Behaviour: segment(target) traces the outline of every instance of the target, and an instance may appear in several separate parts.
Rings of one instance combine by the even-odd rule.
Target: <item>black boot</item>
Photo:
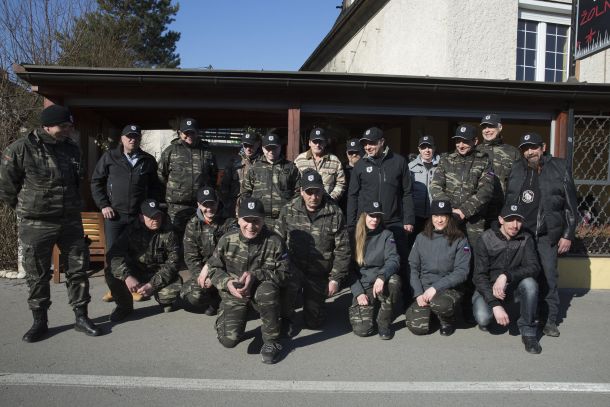
[[[75,323],[75,331],[82,332],[89,336],[98,336],[102,334],[102,330],[93,323],[88,317],[87,308],[85,307],[74,308],[76,318]]]
[[[32,327],[26,332],[22,338],[23,341],[28,342],[35,342],[40,340],[45,334],[48,330],[48,326],[47,309],[41,309],[32,311],[34,320]]]

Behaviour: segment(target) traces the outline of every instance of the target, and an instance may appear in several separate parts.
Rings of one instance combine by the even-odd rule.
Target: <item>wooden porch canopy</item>
[[[358,131],[377,123],[391,123],[409,116],[442,117],[477,120],[486,112],[498,112],[506,119],[557,121],[555,155],[564,156],[568,129],[568,110],[580,113],[597,113],[610,110],[610,85],[581,83],[551,83],[514,81],[309,72],[234,71],[175,69],[142,69],[86,68],[53,66],[15,65],[14,70],[20,78],[32,85],[32,89],[51,102],[69,106],[83,125],[81,116],[102,118],[120,129],[126,123],[137,122],[145,129],[168,128],[177,117],[197,117],[205,128],[252,127],[285,127],[287,136],[287,154],[290,159],[298,153],[300,132],[331,118],[341,120]]]

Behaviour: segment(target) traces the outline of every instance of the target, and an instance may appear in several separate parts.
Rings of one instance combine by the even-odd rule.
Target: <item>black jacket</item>
[[[473,282],[477,290],[491,307],[501,305],[501,301],[493,295],[493,285],[498,277],[502,274],[506,274],[509,285],[516,285],[522,280],[528,277],[536,277],[540,270],[536,249],[531,235],[521,230],[511,241],[506,239],[499,229],[498,224],[496,223],[479,237],[476,251],[474,252],[475,264],[473,275]]]
[[[355,226],[363,207],[367,202],[376,201],[380,202],[384,213],[384,222],[389,223],[399,222],[404,225],[409,224],[413,226],[415,222],[414,209],[411,193],[411,177],[406,159],[400,155],[392,152],[387,147],[379,160],[367,156],[359,160],[354,167],[349,184],[347,212],[347,226]]]
[[[122,146],[120,145],[116,148],[105,152],[97,163],[91,179],[91,193],[96,204],[100,209],[110,206],[115,211],[125,215],[133,215],[139,213],[141,201],[150,198],[159,200],[161,191],[157,173],[157,163],[153,156],[141,150],[139,158],[136,164],[133,168],[124,155]]]
[[[561,237],[573,241],[578,218],[576,192],[575,186],[572,177],[565,160],[544,155],[540,162],[542,169],[539,175],[539,186],[541,197],[538,211],[536,231],[532,231],[537,239],[541,230],[546,230],[549,240],[554,243],[558,242]],[[514,163],[509,177],[505,203],[519,203],[523,184],[527,177],[527,161],[522,158]]]

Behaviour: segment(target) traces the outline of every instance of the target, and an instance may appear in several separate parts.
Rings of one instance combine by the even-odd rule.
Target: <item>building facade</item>
[[[303,65],[302,70],[333,72],[425,76],[509,80],[529,80],[559,82],[568,80],[570,30],[572,15],[572,0],[471,0],[465,1],[443,0],[430,1],[424,0],[345,0],[343,10],[331,32]],[[575,75],[579,81],[606,83],[610,80],[610,51],[606,50],[577,62]]]

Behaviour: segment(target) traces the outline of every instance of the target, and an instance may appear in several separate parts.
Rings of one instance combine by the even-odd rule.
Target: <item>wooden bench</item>
[[[90,256],[90,262],[103,262],[106,268],[106,249],[104,227],[104,219],[101,212],[81,212],[84,233],[91,241],[89,246]],[[53,283],[60,283],[60,274],[62,265],[60,260],[61,252],[56,244],[53,249],[52,259],[53,265]]]

